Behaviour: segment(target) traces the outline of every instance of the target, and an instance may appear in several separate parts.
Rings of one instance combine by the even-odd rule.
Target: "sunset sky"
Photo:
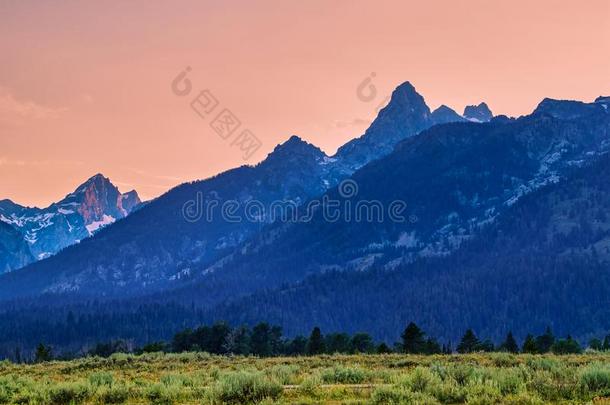
[[[577,1],[296,1],[106,1],[102,2],[1,0],[0,6],[0,199],[9,198],[20,204],[44,206],[59,199],[96,172],[104,173],[124,192],[136,188],[143,198],[153,198],[181,182],[201,179],[233,167],[262,160],[276,145],[295,133],[331,154],[344,142],[363,133],[379,105],[401,81],[410,81],[433,109],[444,103],[461,113],[465,105],[486,101],[495,114],[520,115],[529,113],[543,97],[589,100],[610,92],[610,2],[605,0]],[[220,138],[209,126],[212,116],[202,118],[190,108],[190,101],[202,89],[208,89],[219,101],[218,111],[227,107],[263,144],[247,162],[231,141]],[[171,81],[189,65],[193,93],[181,98],[172,92]],[[356,96],[357,85],[373,73],[377,96],[367,103]]]

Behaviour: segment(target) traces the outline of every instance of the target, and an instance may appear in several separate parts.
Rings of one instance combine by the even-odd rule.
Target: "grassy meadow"
[[[139,355],[115,354],[108,358],[91,357],[68,361],[55,361],[36,364],[15,364],[5,361],[0,363],[0,404],[237,404],[260,403],[301,404],[327,403],[332,404],[538,404],[549,403],[584,404],[610,404],[610,353],[591,353],[575,355],[515,355],[502,353],[459,355],[324,355],[313,357],[282,357],[270,358],[213,356],[205,353],[166,354],[154,353]]]

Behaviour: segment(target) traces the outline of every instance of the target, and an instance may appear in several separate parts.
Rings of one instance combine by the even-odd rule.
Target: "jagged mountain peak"
[[[419,94],[414,86],[408,81],[398,85],[392,93],[390,100],[387,106],[380,111],[378,119],[385,114],[394,113],[403,113],[407,115],[414,113],[419,113],[426,116],[430,114],[430,111],[423,97]]]
[[[469,105],[465,107],[463,115],[467,120],[482,122],[486,122],[490,121],[493,117],[493,113],[485,102],[482,102],[477,105]]]
[[[298,136],[293,135],[286,141],[277,145],[271,153],[270,153],[265,161],[274,161],[281,159],[298,157],[318,159],[326,156],[322,150],[314,145],[305,141]]]
[[[445,123],[454,122],[465,121],[465,119],[454,110],[451,108],[443,104],[436,109],[431,113],[431,117],[432,121],[436,124],[441,124]]]
[[[394,97],[402,95],[416,95],[421,97],[413,85],[410,81],[405,81],[397,86],[393,92],[392,95]]]
[[[343,161],[349,167],[354,170],[373,160],[390,153],[399,141],[420,132],[433,124],[430,118],[430,110],[424,99],[410,82],[406,81],[397,87],[393,92],[387,105],[379,111],[378,115],[362,136],[347,143],[338,149],[335,157]]]
[[[74,244],[90,236],[98,230],[128,215],[141,205],[141,200],[135,190],[122,194],[119,190],[104,174],[98,173],[88,179],[60,201],[52,204],[45,208],[31,208],[18,205],[9,200],[0,200],[0,221],[11,225],[19,232],[31,255],[21,255],[22,261],[12,260],[10,265],[0,266],[0,272],[13,270],[26,264],[33,260],[46,258],[69,246]],[[0,263],[7,260],[8,254],[0,252]]]
[[[73,193],[69,195],[57,205],[78,204],[77,209],[91,233],[100,226],[110,223],[129,214],[141,202],[137,192],[133,191],[127,194],[122,194],[119,190],[110,180],[110,179],[99,173],[90,178],[84,183]]]
[[[457,114],[453,109],[444,104],[441,105],[432,112],[436,112],[439,111],[442,112],[453,112]]]
[[[76,188],[75,193],[81,192],[89,187],[103,185],[108,185],[114,187],[109,178],[100,173],[97,173],[89,178],[83,183]]]

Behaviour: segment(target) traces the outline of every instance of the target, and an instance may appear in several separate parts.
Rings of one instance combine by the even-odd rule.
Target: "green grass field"
[[[610,353],[590,353],[579,355],[514,355],[501,353],[487,354],[419,356],[411,355],[346,355],[268,358],[211,356],[203,353],[166,354],[155,353],[140,355],[115,354],[109,358],[92,357],[69,361],[58,361],[36,364],[14,364],[5,361],[0,363],[0,404],[172,404],[176,403],[199,404],[294,403],[403,404],[494,404],[586,403],[610,404]]]

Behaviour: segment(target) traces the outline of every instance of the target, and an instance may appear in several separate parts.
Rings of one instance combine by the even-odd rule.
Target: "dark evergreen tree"
[[[137,352],[142,353],[148,353],[163,352],[167,350],[167,344],[164,342],[153,342],[145,345]]]
[[[115,353],[126,353],[130,352],[130,348],[126,341],[120,340],[115,341],[102,343],[97,343],[93,348],[89,350],[89,354],[93,356],[108,357]]]
[[[186,329],[182,331],[175,334],[173,338],[171,346],[173,351],[178,353],[191,350],[193,343],[193,331],[190,329]]]
[[[492,341],[488,339],[486,339],[478,344],[475,349],[475,351],[491,352],[495,351],[495,347]]]
[[[552,332],[550,327],[547,327],[544,333],[536,338],[536,342],[539,353],[546,353],[550,351],[552,346],[555,342],[555,338]]]
[[[379,354],[385,354],[392,353],[392,351],[391,349],[386,343],[382,342],[377,346],[376,351]]]
[[[202,325],[193,331],[189,349],[187,350],[196,351],[202,351],[211,352],[212,343],[211,340],[212,335],[210,326]]]
[[[306,337],[302,336],[297,336],[289,342],[286,349],[286,352],[288,355],[299,356],[307,354],[307,345],[308,341]]]
[[[410,322],[403,332],[401,336],[402,340],[402,347],[404,352],[413,354],[422,353],[425,351],[425,334],[414,322]]]
[[[577,341],[568,336],[566,339],[560,339],[556,341],[551,347],[551,351],[556,354],[566,354],[581,353],[582,349]]]
[[[428,338],[425,342],[424,347],[424,353],[427,354],[437,354],[442,353],[442,349],[436,339],[432,338]]]
[[[282,327],[275,325],[271,327],[269,335],[270,344],[271,348],[271,355],[278,355],[284,351],[284,343],[282,339]]]
[[[532,334],[528,334],[525,339],[522,348],[522,352],[525,353],[534,354],[539,353],[538,347],[536,341]]]
[[[349,353],[353,351],[352,343],[349,335],[345,333],[333,333],[325,335],[325,344],[327,353]]]
[[[207,347],[202,347],[204,351],[211,353],[217,354],[221,354],[226,353],[225,346],[226,340],[231,330],[230,326],[225,322],[217,322],[210,328],[209,332],[210,334]]]
[[[603,344],[601,340],[597,338],[594,338],[589,341],[589,348],[590,348],[597,351],[602,351],[603,349]]]
[[[42,342],[37,347],[35,353],[35,362],[38,363],[43,362],[50,361],[53,359],[52,350],[49,346],[45,346]]]
[[[307,351],[308,355],[315,355],[320,354],[325,352],[325,348],[324,339],[322,335],[321,331],[319,327],[315,327],[312,331],[308,342]]]
[[[468,329],[463,336],[457,348],[458,353],[471,353],[477,350],[480,344],[479,340],[471,329]]]
[[[373,340],[369,334],[365,333],[356,333],[351,340],[351,345],[354,352],[359,353],[365,353],[372,352],[375,346]]]
[[[503,342],[501,346],[501,350],[506,351],[512,353],[517,353],[519,352],[519,348],[516,341],[513,336],[512,331],[509,331],[504,342]]]
[[[258,324],[253,328],[250,340],[251,352],[256,355],[263,357],[271,355],[273,350],[272,345],[271,338],[271,328],[269,324],[264,322]]]

